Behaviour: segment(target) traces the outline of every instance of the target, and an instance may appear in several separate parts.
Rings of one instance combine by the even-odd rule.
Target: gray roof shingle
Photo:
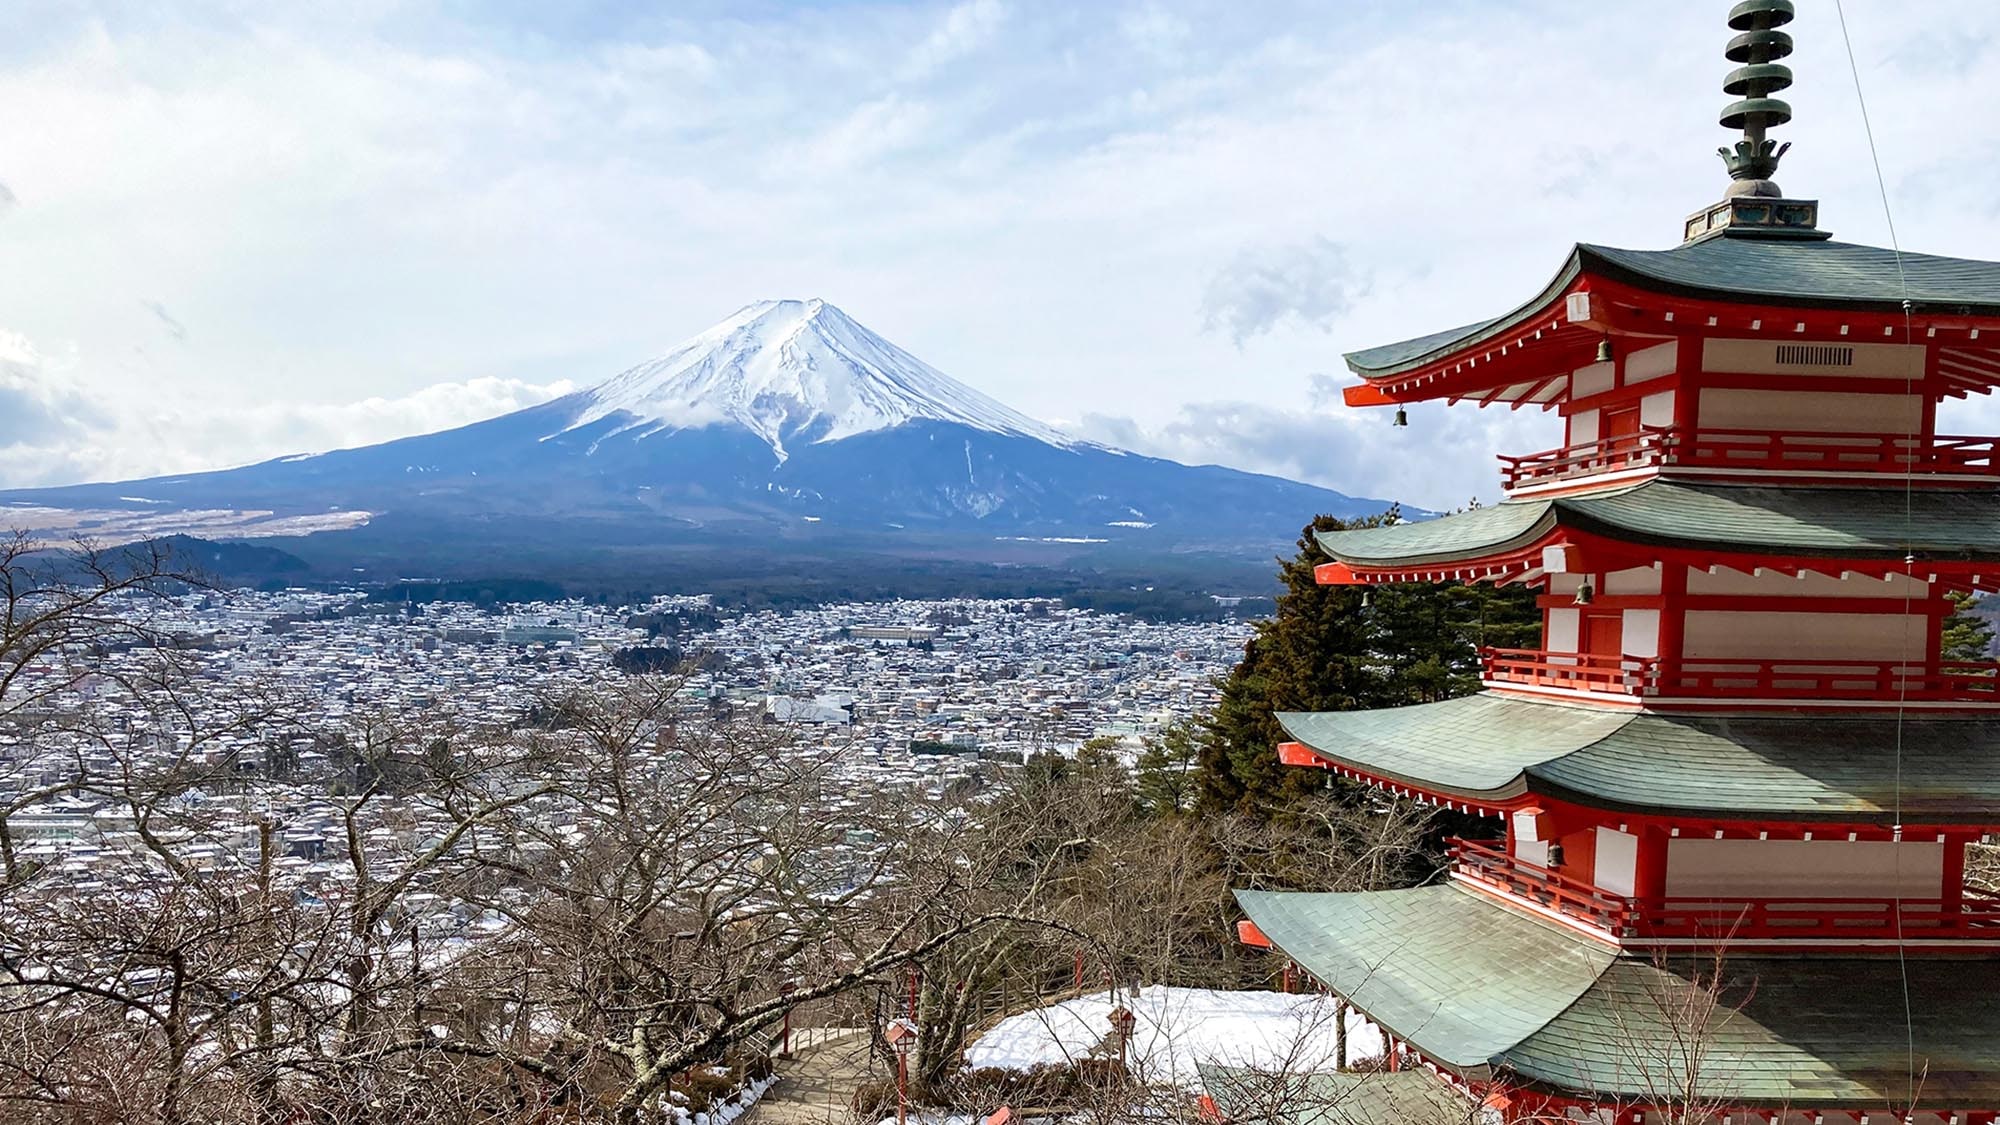
[[[1892,249],[1829,241],[1720,237],[1650,252],[1579,243],[1544,290],[1511,313],[1458,328],[1347,354],[1349,368],[1367,377],[1380,377],[1417,366],[1504,331],[1544,307],[1583,272],[1601,274],[1658,291],[1787,305],[1883,310],[1900,309],[1905,294],[1919,306],[1993,315],[2000,314],[2000,263],[1904,252],[1900,270]]]
[[[2000,958],[1732,956],[1717,970],[1713,959],[1655,961],[1632,956],[1448,886],[1353,894],[1236,892],[1245,913],[1285,954],[1434,1061],[1475,1079],[1501,1071],[1533,1084],[1625,1102],[1657,1103],[1691,1074],[1698,1097],[1748,1107],[1886,1108],[1897,1105],[1958,1112],[2000,1105],[2000,1068],[1992,1065],[2000,1038]],[[1904,971],[1914,1000],[1908,1033],[1901,1018]],[[1912,1093],[1912,1047],[1918,1087]],[[1711,995],[1721,1002],[1704,1016]]]
[[[1320,754],[1377,776],[1472,801],[1502,801],[1532,791],[1597,807],[1644,812],[1773,817],[1794,821],[1891,823],[1928,824],[1987,823],[2000,817],[2000,718],[1907,718],[1855,715],[1769,716],[1664,715],[1600,710],[1483,693],[1434,703],[1369,711],[1279,714],[1286,732]]]
[[[1527,547],[1559,523],[1629,542],[1705,547],[1717,550],[1862,559],[1902,558],[1908,552],[1941,558],[2000,561],[2000,491],[1799,488],[1683,483],[1656,479],[1627,489],[1549,499],[1522,499],[1424,521],[1317,534],[1318,543],[1337,560],[1371,568],[1473,560]]]

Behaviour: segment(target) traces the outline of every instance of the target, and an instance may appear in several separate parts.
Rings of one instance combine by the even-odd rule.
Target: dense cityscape
[[[316,879],[337,867],[320,860],[339,846],[323,741],[373,716],[451,711],[499,728],[517,723],[541,701],[596,691],[643,672],[671,674],[687,705],[772,727],[800,752],[833,754],[838,775],[860,791],[883,786],[939,786],[1101,738],[1133,758],[1146,737],[1206,711],[1249,632],[1242,623],[1150,623],[1041,600],[847,603],[794,612],[719,613],[704,596],[664,596],[626,608],[558,601],[488,609],[461,602],[374,602],[361,593],[237,590],[132,600],[125,609],[167,648],[126,644],[103,654],[81,678],[65,653],[23,671],[15,691],[33,697],[42,684],[74,684],[9,716],[18,723],[83,702],[122,731],[146,725],[127,698],[100,690],[148,669],[169,651],[193,698],[223,709],[250,687],[297,702],[288,720],[313,731],[285,750],[288,773],[267,769],[272,742],[263,731],[228,732],[225,716],[191,716],[192,729],[212,728],[201,754],[260,781],[233,828],[217,831],[213,861],[254,864],[254,820],[277,807],[286,868]],[[22,804],[23,795],[59,785],[79,768],[108,770],[112,761],[85,736],[27,736],[0,728],[0,798],[21,859],[86,873],[130,859],[132,813],[107,800],[58,792]],[[377,816],[398,816],[392,802],[375,808]]]

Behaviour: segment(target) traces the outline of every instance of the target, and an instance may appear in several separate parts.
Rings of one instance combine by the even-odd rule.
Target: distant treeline
[[[369,592],[367,601],[418,604],[438,602],[458,602],[490,607],[498,604],[563,600],[569,596],[562,585],[552,581],[530,578],[487,578],[481,579],[438,581],[403,581]]]

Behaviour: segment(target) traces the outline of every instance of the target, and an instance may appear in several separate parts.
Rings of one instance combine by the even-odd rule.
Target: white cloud
[[[1491,449],[1531,452],[1560,443],[1560,427],[1554,418],[1532,411],[1449,409],[1430,403],[1409,409],[1409,427],[1392,427],[1388,412],[1282,408],[1243,400],[1186,403],[1167,421],[1147,426],[1125,416],[1089,414],[1067,428],[1084,437],[1142,453],[1192,464],[1219,464],[1308,482],[1358,497],[1373,497],[1436,510],[1452,510],[1476,498],[1489,503],[1499,498],[1499,479]]]
[[[1675,0],[1580,6],[1569,0],[1405,5],[1143,0],[1114,4],[686,5],[624,17],[613,5],[582,21],[548,5],[458,6],[378,0],[358,5],[237,5],[227,20],[181,5],[0,6],[0,311],[41,349],[36,390],[10,375],[15,428],[37,417],[34,453],[12,440],[0,476],[47,481],[253,458],[387,435],[405,422],[366,422],[370,399],[416,428],[627,368],[755,298],[821,294],[944,370],[1035,416],[1123,418],[1164,447],[1297,472],[1344,490],[1453,505],[1490,473],[1490,453],[1536,448],[1520,415],[1465,409],[1391,433],[1377,413],[1302,410],[1313,373],[1339,370],[1339,354],[1496,315],[1540,289],[1576,239],[1650,248],[1672,244],[1681,216],[1719,195],[1720,17]],[[1940,0],[1916,23],[1885,0],[1848,4],[1906,247],[2000,259],[2000,210],[1988,185],[2000,116],[1934,110],[2000,101],[2000,5]],[[1816,198],[1840,238],[1886,243],[1839,37],[1825,11],[1800,17],[1785,187]],[[464,408],[416,406],[435,386],[457,387]],[[180,340],[142,302],[156,302],[187,330]],[[116,424],[76,423],[93,406]]]
[[[1329,332],[1367,291],[1369,280],[1357,271],[1342,248],[1324,237],[1287,247],[1241,253],[1210,280],[1203,301],[1203,318],[1207,328],[1226,330],[1239,349],[1248,338],[1266,333],[1288,317]]]
[[[63,365],[49,361],[19,335],[0,331],[0,487],[20,487],[130,478],[221,468],[290,454],[364,445],[459,426],[534,405],[576,389],[567,381],[535,385],[513,378],[482,377],[425,387],[408,394],[346,402],[274,401],[251,402],[120,399],[79,383]]]
[[[962,0],[949,9],[933,32],[912,53],[905,73],[912,78],[923,77],[980,49],[992,40],[1007,16],[1007,8],[998,0]]]

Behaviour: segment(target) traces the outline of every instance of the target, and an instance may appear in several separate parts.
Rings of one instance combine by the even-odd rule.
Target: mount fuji
[[[0,492],[0,526],[34,512],[64,513],[68,527],[112,536],[129,527],[237,538],[319,532],[314,542],[393,529],[402,540],[428,539],[438,551],[481,552],[494,540],[533,537],[585,546],[691,547],[718,540],[768,541],[772,535],[828,544],[842,537],[903,554],[982,542],[996,556],[1007,543],[1126,544],[1157,550],[1207,549],[1267,559],[1318,511],[1350,516],[1380,512],[1389,505],[1279,478],[1213,466],[1189,466],[1076,439],[958,382],[820,300],[753,303],[665,354],[578,392],[484,422],[366,447],[283,458],[230,470],[116,483]]]

